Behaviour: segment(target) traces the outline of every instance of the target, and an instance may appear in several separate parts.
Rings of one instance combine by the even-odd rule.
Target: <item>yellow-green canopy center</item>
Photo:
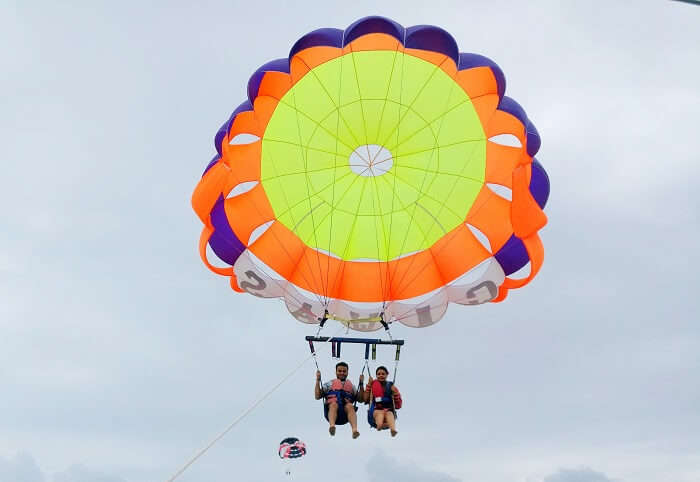
[[[453,79],[434,64],[413,56],[393,51],[364,51],[347,54],[319,65],[308,73],[286,93],[272,115],[262,140],[261,181],[277,218],[309,246],[345,260],[390,260],[427,248],[463,221],[485,180],[486,140],[483,127],[469,97]]]

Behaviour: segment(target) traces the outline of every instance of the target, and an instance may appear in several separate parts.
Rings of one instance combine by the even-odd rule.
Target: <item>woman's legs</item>
[[[389,411],[387,411],[385,415],[387,425],[390,430],[392,437],[396,435],[397,433],[395,425],[395,416],[393,412]]]
[[[375,410],[373,415],[377,430],[381,430],[386,427],[384,427],[385,419],[385,411],[381,409],[375,409]]]

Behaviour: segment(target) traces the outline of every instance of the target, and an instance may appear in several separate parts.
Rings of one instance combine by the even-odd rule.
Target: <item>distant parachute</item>
[[[297,438],[293,437],[289,437],[282,440],[278,450],[278,454],[281,459],[292,460],[300,458],[306,454],[306,447],[304,443]],[[285,475],[291,475],[291,471],[288,463],[285,469]]]
[[[299,458],[306,455],[306,447],[304,443],[297,438],[293,437],[289,437],[282,440],[279,447],[278,453],[280,458],[285,459],[292,459]]]
[[[545,253],[537,231],[548,222],[543,210],[549,196],[549,180],[543,167],[535,158],[541,137],[521,106],[505,94],[505,74],[493,61],[475,53],[460,53],[456,41],[440,27],[421,25],[406,28],[384,17],[366,17],[343,29],[323,28],[309,33],[296,42],[287,57],[263,64],[248,81],[248,100],[240,105],[214,137],[217,154],[207,167],[192,196],[193,208],[204,224],[199,247],[203,261],[214,273],[229,276],[232,289],[260,297],[283,299],[294,318],[310,324],[329,314],[355,330],[371,331],[381,327],[377,317],[415,327],[429,326],[443,317],[450,302],[468,305],[502,301],[510,289],[524,286],[538,273]],[[227,267],[215,267],[207,260],[207,244]],[[529,264],[529,274],[517,280],[508,276]]]

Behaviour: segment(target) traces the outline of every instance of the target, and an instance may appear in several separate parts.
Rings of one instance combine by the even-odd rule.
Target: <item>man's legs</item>
[[[336,429],[335,425],[337,418],[338,409],[338,405],[336,401],[332,401],[328,403],[328,414],[329,428],[329,432],[332,436],[335,435],[335,431]]]
[[[359,437],[359,432],[357,429],[357,418],[355,410],[352,403],[346,402],[344,407],[347,418],[351,426],[353,439]]]

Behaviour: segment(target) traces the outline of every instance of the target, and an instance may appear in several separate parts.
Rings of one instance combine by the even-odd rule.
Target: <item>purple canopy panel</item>
[[[247,111],[252,111],[253,107],[252,103],[248,100],[246,100],[237,107],[226,122],[224,123],[215,136],[215,147],[217,151],[219,156],[223,156],[222,155],[221,143],[228,133],[237,115],[242,112]]]
[[[491,68],[497,83],[498,94],[501,99],[504,94],[506,86],[506,81],[504,73],[497,64],[487,57],[473,53],[460,53],[458,68],[460,70],[465,70],[470,68],[483,67],[487,67]]]
[[[343,47],[361,36],[374,33],[383,33],[394,37],[403,44],[405,35],[405,29],[398,23],[390,19],[379,16],[369,16],[358,20],[346,28],[344,32]]]
[[[454,60],[456,66],[459,64],[459,50],[455,39],[446,31],[438,27],[429,25],[419,25],[406,28],[405,39],[405,47],[425,50],[429,50],[442,53]]]
[[[268,62],[260,67],[255,72],[250,78],[248,84],[248,98],[251,103],[254,103],[256,97],[257,97],[260,84],[265,73],[271,71],[278,72],[289,73],[289,60],[285,58],[281,58]]]
[[[529,189],[538,205],[543,209],[547,203],[550,191],[550,185],[548,175],[540,163],[535,159],[533,159],[532,166],[532,174]]]
[[[505,244],[494,256],[501,266],[506,276],[507,276],[517,271],[527,264],[530,259],[526,249],[522,241],[513,234]]]
[[[215,229],[209,240],[209,245],[217,256],[223,261],[232,266],[234,265],[236,261],[243,251],[245,251],[246,247],[235,234],[231,228],[225,213],[223,195],[217,202],[211,212],[211,221],[214,228]]]
[[[313,31],[303,36],[294,44],[289,53],[288,60],[290,61],[295,54],[307,48],[319,46],[327,46],[340,48],[343,44],[343,30],[332,28],[322,28]]]

